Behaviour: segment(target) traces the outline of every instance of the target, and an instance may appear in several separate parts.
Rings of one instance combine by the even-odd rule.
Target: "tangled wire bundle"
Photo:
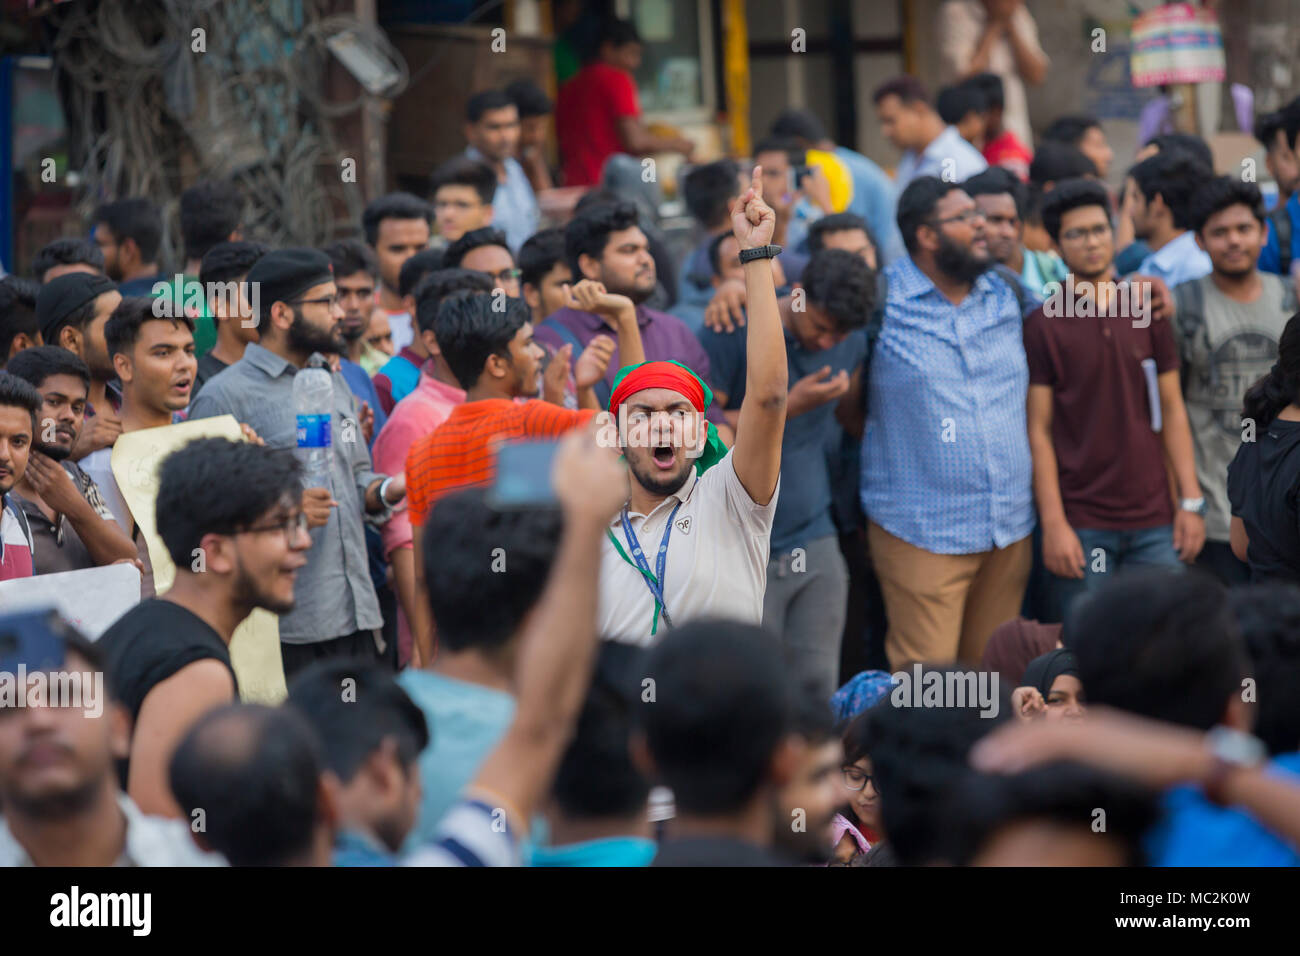
[[[346,30],[395,66],[400,80],[384,95],[397,96],[409,81],[405,62],[381,32],[348,16],[324,16],[327,0],[104,0],[58,6],[51,18],[55,66],[67,113],[71,156],[76,157],[86,187],[83,212],[88,217],[99,202],[129,196],[146,195],[162,208],[165,226],[161,262],[179,263],[178,202],[183,185],[206,176],[227,176],[239,183],[248,200],[244,234],[272,244],[319,244],[349,230],[359,220],[363,199],[358,183],[342,182],[342,160],[349,157],[333,136],[332,121],[364,106],[366,93],[345,104],[326,100],[327,39]]]

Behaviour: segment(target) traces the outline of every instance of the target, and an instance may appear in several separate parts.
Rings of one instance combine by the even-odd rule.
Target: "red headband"
[[[642,364],[625,375],[611,396],[609,410],[615,414],[629,396],[644,389],[663,388],[678,392],[684,395],[698,412],[703,413],[705,409],[705,398],[704,387],[698,378],[683,366],[667,361],[655,361]]]

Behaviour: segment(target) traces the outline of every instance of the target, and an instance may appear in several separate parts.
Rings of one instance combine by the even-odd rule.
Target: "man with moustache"
[[[1198,480],[1206,498],[1206,545],[1196,561],[1230,586],[1250,581],[1249,567],[1232,553],[1229,541],[1231,510],[1227,494],[1226,471],[1243,439],[1242,407],[1246,390],[1268,372],[1277,357],[1282,329],[1298,308],[1294,286],[1283,277],[1259,270],[1256,263],[1269,233],[1259,186],[1225,175],[1202,185],[1191,199],[1189,214],[1198,245],[1208,253],[1213,269],[1209,275],[1174,286],[1175,313],[1172,327],[1181,352],[1185,399],[1193,436]]]
[[[636,208],[629,202],[599,202],[582,211],[565,227],[565,252],[574,281],[589,279],[601,284],[608,293],[632,301],[646,359],[653,361],[679,361],[693,370],[705,381],[709,380],[708,355],[682,319],[644,306],[656,287],[656,268],[647,237],[638,225]],[[594,337],[617,330],[617,321],[603,314],[566,305],[553,313],[536,327],[536,341],[552,353],[571,345],[570,363],[574,365]],[[615,352],[604,380],[596,385],[596,394],[602,405],[607,404],[620,364],[628,364]],[[725,423],[720,409],[714,409],[708,417],[717,424]]]
[[[25,350],[8,363],[7,372],[30,383],[40,394],[43,403],[38,415],[38,427],[27,470],[14,488],[13,502],[23,510],[34,539],[34,573],[41,574],[78,570],[136,558],[136,548],[127,533],[117,524],[93,479],[68,458],[83,427],[86,396],[91,376],[84,363],[69,351],[50,345]]]
[[[33,439],[36,433],[36,416],[41,406],[41,397],[26,381],[0,371],[0,581],[29,577],[33,574],[33,546],[31,534],[22,512],[9,498],[9,493],[23,476],[27,466]]]
[[[188,404],[198,365],[194,356],[193,320],[184,314],[156,316],[154,299],[138,298],[125,298],[104,326],[106,348],[117,372],[121,389],[120,421],[122,433],[169,425],[185,419],[183,411]],[[83,469],[98,483],[105,501],[124,532],[132,536],[145,568],[142,592],[145,597],[153,595],[153,580],[147,547],[112,470],[112,447],[97,450],[83,459]]]
[[[104,327],[109,317],[122,301],[122,296],[110,280],[101,275],[75,273],[55,277],[43,285],[37,297],[36,310],[43,342],[67,349],[84,362],[91,376],[86,409],[87,427],[83,429],[71,457],[79,461],[95,450],[110,447],[121,432],[121,422],[116,413],[117,395],[108,386],[117,376],[104,341]]]
[[[27,706],[10,710],[0,722],[0,802],[6,810],[0,820],[0,867],[40,866],[135,867],[218,866],[226,862],[217,854],[200,851],[186,823],[147,815],[119,789],[113,760],[125,753],[131,730],[122,706],[110,697],[93,707]],[[27,664],[30,672],[39,669],[91,675],[104,671],[103,643],[91,644],[51,614],[43,620],[35,615],[11,615],[0,621],[0,627],[8,633],[21,627],[42,652],[39,656],[20,654],[0,660],[0,668],[13,672],[19,662]]]
[[[713,395],[700,377],[677,361],[652,361],[624,368],[615,380],[609,406],[629,466],[629,501],[607,530],[600,577],[599,632],[608,639],[647,646],[668,626],[701,617],[724,617],[757,625],[762,620],[770,535],[776,507],[789,377],[784,332],[769,260],[781,251],[771,243],[776,214],[762,199],[761,169],[755,166],[749,188],[731,207],[732,228],[742,250],[748,304],[745,389],[731,450],[724,449],[711,422],[703,421]]]
[[[888,285],[884,320],[868,376],[868,415],[862,454],[861,501],[869,520],[868,538],[889,618],[886,651],[892,668],[910,660],[977,662],[992,628],[1018,614],[1030,569],[1034,518],[1025,412],[1028,381],[1018,297],[1011,284],[992,270],[983,212],[959,185],[923,175],[910,182],[899,198],[898,220],[909,255],[884,270]]]
[[[237,699],[238,688],[228,649],[235,628],[257,607],[282,615],[293,610],[296,575],[304,566],[311,541],[301,503],[299,467],[291,452],[219,438],[196,439],[167,457],[161,466],[156,507],[158,533],[177,569],[174,583],[163,597],[147,600],[128,611],[98,641],[105,653],[111,696],[127,710],[133,725],[128,759],[121,768],[129,795],[145,813],[180,816],[168,782],[168,767],[172,752],[193,722],[205,713]],[[196,551],[204,557],[201,565],[193,559]]]
[[[359,440],[358,405],[341,373],[333,373],[334,392],[331,487],[305,489],[301,505],[313,532],[313,545],[297,585],[295,609],[280,618],[280,636],[286,677],[321,657],[346,656],[378,657],[382,652],[375,631],[383,625],[379,605],[369,572],[363,522],[366,515],[382,524],[405,497],[405,475],[384,476],[373,471],[367,445]],[[247,281],[260,283],[259,343],[249,344],[242,359],[207,385],[190,410],[191,420],[229,413],[252,427],[271,448],[295,448],[297,432],[292,390],[294,374],[309,363],[324,366],[323,354],[347,350],[340,331],[342,315],[329,258],[313,249],[294,248],[269,252],[250,270]]]

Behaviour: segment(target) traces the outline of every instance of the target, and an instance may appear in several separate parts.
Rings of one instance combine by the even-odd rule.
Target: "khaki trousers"
[[[913,661],[977,666],[992,630],[1019,615],[1032,561],[1032,536],[1028,536],[1004,548],[962,555],[938,554],[916,547],[870,521],[867,535],[872,559],[881,587],[888,617],[886,648],[891,670]]]

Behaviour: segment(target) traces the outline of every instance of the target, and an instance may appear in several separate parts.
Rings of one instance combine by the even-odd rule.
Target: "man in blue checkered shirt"
[[[956,184],[929,176],[913,180],[899,197],[898,220],[909,255],[886,269],[888,288],[883,325],[870,366],[868,412],[862,456],[861,499],[869,520],[868,539],[890,622],[885,646],[893,669],[911,660],[977,662],[993,628],[1018,614],[1032,561],[1031,533],[1035,521],[1031,485],[1032,464],[1026,431],[1027,365],[1022,339],[1022,310],[1013,274],[995,267],[986,242],[984,220],[973,199]]]

